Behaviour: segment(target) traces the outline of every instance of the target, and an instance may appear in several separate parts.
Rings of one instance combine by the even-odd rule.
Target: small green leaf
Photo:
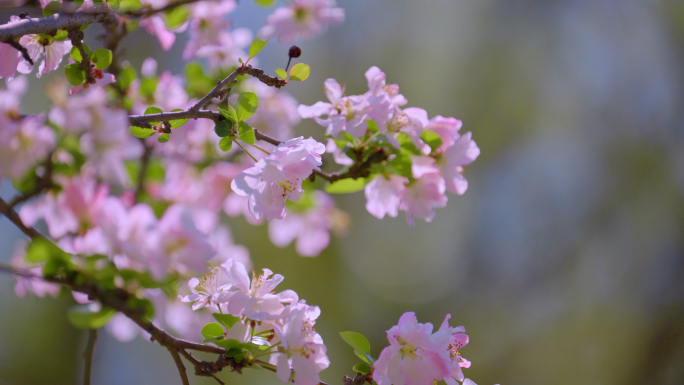
[[[92,56],[92,61],[96,64],[95,68],[100,70],[105,69],[111,64],[112,60],[112,53],[110,50],[103,48],[95,50]]]
[[[334,182],[325,187],[325,191],[329,193],[336,194],[340,194],[351,193],[363,190],[365,186],[369,183],[370,179],[359,178],[357,179],[346,178]]]
[[[135,126],[130,126],[129,129],[129,133],[134,136],[138,138],[147,138],[155,134],[156,132],[155,130],[148,128],[139,127]]]
[[[92,55],[93,52],[87,44],[84,43],[82,44],[85,51],[89,56]]]
[[[171,126],[171,129],[174,129],[180,127],[189,121],[189,119],[177,119],[175,120],[170,120],[169,122]],[[185,110],[179,109],[174,109],[170,111],[173,112],[180,112]]]
[[[379,131],[379,128],[377,124],[373,119],[370,119],[366,121],[367,125],[367,129],[371,134],[375,134],[376,133]]]
[[[217,345],[226,349],[230,350],[235,349],[239,349],[241,354],[241,347],[242,343],[240,341],[233,339],[229,339],[227,340],[222,340],[214,342]]]
[[[254,57],[267,45],[268,41],[268,39],[264,40],[257,36],[250,46],[249,53],[249,57],[250,59]]]
[[[235,115],[235,111],[231,108],[233,107],[231,106],[228,107],[232,110],[230,112],[223,109],[219,107],[219,112],[229,121],[233,124],[236,124],[237,122],[236,116],[233,115]]]
[[[119,11],[123,13],[136,11],[140,9],[142,6],[142,2],[139,0],[120,0],[119,5]]]
[[[219,142],[219,147],[222,151],[226,152],[231,150],[232,146],[232,140],[230,136],[225,136],[227,137],[223,137]]]
[[[74,46],[71,50],[70,52],[70,56],[75,62],[79,62],[82,61],[82,56],[80,51],[78,48]]]
[[[119,0],[107,0],[107,4],[112,10],[117,11],[118,11],[120,7],[120,3]]]
[[[354,365],[353,370],[358,373],[363,374],[367,374],[371,372],[371,368],[366,364],[364,363],[361,363]]]
[[[134,68],[130,65],[122,68],[122,69],[116,77],[116,81],[120,88],[124,90],[128,89],[131,83],[137,78],[137,74]]]
[[[75,327],[79,329],[97,329],[106,325],[116,312],[114,309],[106,307],[96,312],[89,311],[89,305],[77,305],[68,310],[67,317],[70,323]]]
[[[290,70],[290,79],[292,80],[301,81],[305,80],[309,77],[310,73],[310,66],[306,64],[302,63],[296,63]]]
[[[139,20],[127,20],[125,23],[125,29],[127,33],[131,33],[135,31],[139,28]]]
[[[224,332],[224,330],[220,323],[213,322],[205,325],[201,330],[201,334],[207,339],[215,338],[221,336],[223,336]]]
[[[215,131],[217,135],[218,136],[223,138],[232,135],[233,131],[233,125],[230,121],[226,119],[227,120],[222,120],[217,123],[215,127]]]
[[[238,138],[244,142],[250,144],[255,144],[255,136],[254,129],[243,121],[238,122]]]
[[[73,10],[77,10],[83,5],[84,1],[85,0],[76,0],[72,2],[72,8]]]
[[[249,119],[253,115],[256,110],[258,106],[258,97],[253,93],[249,92],[245,92],[240,95],[238,99],[237,104],[236,112],[238,121],[243,121]]]
[[[179,6],[165,12],[165,22],[166,26],[170,29],[175,29],[181,26],[187,20],[189,15],[190,15],[190,11],[188,7],[184,6]]]
[[[65,41],[68,37],[68,33],[66,30],[62,29],[59,29],[53,38],[56,41]]]
[[[275,70],[276,75],[282,80],[286,80],[287,78],[287,72],[283,69],[279,68]]]
[[[229,115],[232,119],[232,120],[236,125],[239,120],[237,116],[237,113],[235,109],[232,105],[228,104],[229,110]]]
[[[149,98],[153,98],[155,92],[158,84],[158,79],[155,75],[151,77],[146,77],[141,79],[139,91],[144,97]]]
[[[368,364],[371,365],[373,364],[373,360],[371,356],[362,352],[358,350],[354,350],[354,353],[362,360]]]
[[[421,133],[420,137],[423,141],[424,142],[429,145],[433,153],[442,143],[442,140],[440,136],[436,132],[429,130],[423,130]]]
[[[158,142],[160,143],[164,143],[169,141],[170,139],[170,134],[168,133],[162,133],[158,138]]]
[[[82,84],[85,78],[85,73],[78,63],[73,63],[65,66],[65,76],[67,80],[70,84],[74,86],[78,86]]]
[[[233,358],[233,360],[237,363],[241,363],[244,359],[244,354],[242,350],[243,349],[236,348],[232,348],[227,351],[225,355],[227,357]]]
[[[276,2],[275,0],[255,0],[256,5],[260,6],[261,7],[269,7],[273,6]]]
[[[144,112],[144,115],[158,114],[163,113],[163,109],[162,111],[160,108],[153,106],[148,106]]]
[[[237,317],[233,316],[229,314],[221,314],[215,313],[211,315],[220,323],[220,324],[224,326],[226,330],[230,330],[234,324],[241,320]]]
[[[341,332],[340,335],[342,339],[355,349],[367,354],[370,354],[370,345],[366,337],[360,333],[356,332],[348,331],[346,332]]]
[[[52,1],[46,5],[42,12],[44,17],[48,17],[56,13],[61,9],[62,5],[62,3],[58,1]]]

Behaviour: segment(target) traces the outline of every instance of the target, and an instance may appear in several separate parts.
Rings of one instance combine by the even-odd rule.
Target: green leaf
[[[215,313],[211,315],[220,323],[220,324],[224,326],[226,330],[230,330],[234,324],[241,320],[237,317],[233,316],[229,314],[221,314]]]
[[[292,80],[301,81],[305,80],[309,77],[310,73],[310,66],[306,64],[302,63],[298,63],[293,66],[290,70],[290,79]]]
[[[404,154],[400,154],[386,164],[385,170],[390,173],[410,178],[412,177],[412,173],[410,156]]]
[[[239,349],[241,354],[242,344],[240,341],[233,339],[230,339],[226,340],[222,340],[214,342],[217,345],[226,349],[230,350],[235,349]]]
[[[356,332],[349,331],[345,332],[341,332],[340,335],[343,340],[356,350],[358,350],[363,353],[370,354],[370,345],[366,337],[360,333]]]
[[[187,20],[189,15],[190,15],[190,11],[188,7],[184,6],[180,6],[173,8],[165,13],[165,22],[166,26],[170,29],[175,29],[181,26]]]
[[[53,38],[56,41],[65,41],[68,37],[68,33],[66,30],[62,29],[59,29]]]
[[[340,194],[351,193],[363,190],[366,185],[370,182],[370,178],[362,178],[354,179],[350,178],[346,178],[334,182],[325,187],[325,191],[329,193],[336,194]]]
[[[353,370],[358,373],[363,374],[367,374],[371,372],[371,368],[366,364],[364,363],[361,363],[354,365]]]
[[[282,80],[286,80],[287,78],[287,72],[283,69],[278,68],[278,69],[275,70],[276,75]]]
[[[83,43],[82,45],[85,51],[89,56],[92,55],[93,52],[87,44]]]
[[[158,142],[160,143],[164,143],[169,141],[170,139],[170,134],[168,133],[162,133],[158,138]]]
[[[151,77],[146,77],[141,80],[139,90],[142,95],[147,98],[152,98],[156,90],[158,83],[158,79],[155,75]]]
[[[362,360],[368,364],[371,365],[373,364],[373,360],[371,356],[358,350],[354,350],[354,353]]]
[[[65,72],[65,76],[67,80],[70,84],[74,86],[78,86],[82,84],[85,78],[85,71],[81,68],[79,64],[74,63],[66,66],[64,70]]]
[[[83,5],[84,1],[85,0],[76,0],[72,2],[72,8],[73,10],[77,10]]]
[[[217,123],[215,127],[215,131],[217,135],[218,136],[223,138],[232,135],[233,131],[233,125],[230,121],[226,119],[227,120],[222,120]]]
[[[139,28],[139,20],[129,20],[125,22],[125,29],[127,33],[131,33],[135,31]]]
[[[251,44],[250,46],[249,53],[249,57],[250,59],[254,57],[267,45],[268,41],[268,39],[264,40],[257,36]]]
[[[201,330],[201,334],[207,339],[216,338],[216,337],[223,336],[224,332],[224,328],[218,323],[214,322],[206,324]]]
[[[370,119],[366,121],[367,125],[367,130],[372,134],[378,133],[379,129],[376,122],[372,119]]]
[[[78,305],[71,308],[67,313],[67,317],[70,323],[75,327],[79,329],[97,329],[106,325],[116,312],[114,309],[106,307],[96,312],[89,311],[89,305]]]
[[[191,62],[185,66],[184,72],[187,83],[187,88],[190,93],[199,96],[207,94],[215,85],[216,81],[204,74],[202,66],[196,62]]]
[[[429,145],[433,152],[442,144],[442,140],[440,136],[435,132],[430,130],[423,130],[421,133],[420,137],[422,141]]]
[[[258,97],[253,93],[249,92],[245,92],[240,95],[238,99],[237,104],[236,112],[238,121],[243,121],[249,119],[253,115],[256,110],[258,106]]]
[[[56,13],[61,9],[62,5],[62,3],[58,1],[52,1],[46,5],[42,12],[44,17],[48,17]]]
[[[38,177],[35,172],[35,168],[32,168],[19,177],[12,179],[12,183],[13,187],[23,194],[25,194],[29,192],[35,188]]]
[[[223,116],[224,117],[233,124],[236,124],[237,122],[234,109],[231,108],[233,107],[229,105],[229,107],[230,111],[227,111],[219,107],[219,111]]]
[[[137,74],[134,68],[130,65],[122,68],[122,69],[116,77],[116,81],[120,88],[124,90],[128,89],[131,83],[137,78]]]
[[[225,136],[227,137],[223,137],[219,142],[219,147],[222,151],[226,152],[231,150],[232,146],[232,140],[230,136]]]
[[[256,5],[260,6],[261,7],[269,7],[273,6],[276,2],[275,0],[255,0]]]
[[[37,263],[45,262],[51,260],[64,260],[68,258],[68,255],[58,247],[48,240],[43,238],[37,238],[32,241],[26,251],[25,257],[28,262]]]
[[[242,350],[243,349],[234,348],[228,350],[225,355],[227,357],[233,358],[233,360],[237,363],[241,363],[244,359],[244,354]]]
[[[80,51],[78,48],[74,46],[71,50],[70,52],[70,56],[75,62],[79,62],[82,61],[82,56]]]
[[[118,11],[120,7],[120,3],[119,0],[107,0],[107,4],[112,10],[117,11]]]
[[[105,69],[111,64],[112,60],[112,53],[110,50],[103,48],[95,50],[92,56],[92,60],[95,64],[95,68],[100,70]]]
[[[138,138],[147,138],[155,134],[156,132],[155,130],[148,128],[139,127],[135,126],[130,126],[129,129],[129,133],[134,136]]]
[[[121,0],[119,3],[119,11],[123,13],[136,11],[140,9],[142,6],[142,4],[140,0]]]
[[[245,122],[241,120],[238,124],[238,138],[244,142],[250,144],[254,144],[256,139],[255,140],[255,136],[254,129]]]
[[[163,109],[162,111],[160,108],[153,106],[148,106],[144,112],[144,115],[158,114],[163,113]]]
[[[185,124],[190,120],[188,119],[178,119],[174,120],[170,120],[169,122],[171,126],[171,129],[174,129],[180,127]],[[179,109],[174,109],[170,111],[173,112],[178,112],[183,111],[185,110]]]

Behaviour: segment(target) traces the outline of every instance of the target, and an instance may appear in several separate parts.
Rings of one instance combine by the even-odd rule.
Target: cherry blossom
[[[284,204],[286,200],[298,200],[302,191],[302,183],[314,170],[318,170],[322,163],[321,156],[325,151],[325,146],[311,138],[307,139],[299,137],[280,144],[267,158],[259,160],[254,166],[245,170],[234,179],[231,184],[233,191],[240,195],[249,197],[249,205],[252,215],[259,219],[264,214],[268,220],[283,219],[286,213]]]
[[[432,335],[432,323],[422,324],[418,323],[415,314],[411,312],[406,312],[400,318],[398,324],[386,332],[390,345],[382,350],[378,359],[374,364],[373,379],[380,385],[432,385],[434,381],[442,380],[450,374],[450,360],[447,349],[450,337],[449,331],[441,330]]]
[[[307,332],[307,328],[303,327],[304,321],[304,312],[298,308],[290,312],[282,327],[277,324],[274,330],[283,345],[274,356],[276,363],[276,372],[279,379],[285,383],[289,382],[292,370],[294,371],[294,383],[298,385],[317,385],[320,381],[319,372],[328,367],[330,362],[326,354],[326,347],[318,334],[312,335]]]
[[[408,183],[408,179],[404,177],[391,174],[387,176],[379,174],[369,183],[365,186],[366,208],[369,213],[381,220],[386,215],[393,217],[397,216],[400,203],[406,189],[405,185]]]
[[[326,128],[326,134],[336,137],[343,132],[348,132],[353,136],[358,137],[365,134],[367,128],[366,121],[369,107],[365,98],[360,96],[344,96],[345,87],[341,86],[335,79],[327,79],[324,84],[324,88],[326,95],[331,103],[318,102],[311,106],[301,105],[298,108],[299,115],[303,118],[312,118],[320,125]],[[320,117],[324,115],[328,116],[324,119]]]
[[[37,75],[38,79],[45,73],[55,70],[61,62],[64,55],[70,52],[72,44],[69,40],[61,41],[55,41],[49,38],[45,38],[38,35],[24,35],[19,40],[19,44],[25,47],[30,57],[36,64],[42,55],[45,59],[40,63]],[[31,64],[24,60],[19,63],[17,70],[22,73],[27,74],[31,72],[33,68]]]
[[[266,19],[266,25],[260,30],[260,35],[268,38],[276,35],[282,44],[292,44],[298,37],[309,38],[320,33],[328,25],[341,23],[344,19],[344,9],[335,7],[336,4],[334,0],[292,0],[290,5],[286,7],[279,7],[270,15]]]

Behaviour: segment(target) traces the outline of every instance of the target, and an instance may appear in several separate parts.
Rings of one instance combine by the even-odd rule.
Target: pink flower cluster
[[[335,0],[292,0],[288,6],[278,8],[270,15],[266,19],[266,25],[261,29],[260,34],[267,38],[277,36],[279,40],[282,44],[292,44],[298,37],[309,38],[322,32],[324,28],[328,25],[338,24],[344,21],[344,9],[336,7]]]
[[[313,118],[317,123],[326,128],[326,134],[341,139],[346,132],[356,139],[369,134],[368,122],[373,121],[378,130],[370,137],[377,140],[379,145],[389,144],[390,159],[399,155],[395,151],[403,146],[399,142],[405,139],[416,148],[416,154],[410,157],[411,175],[378,174],[365,186],[366,208],[374,216],[382,218],[386,215],[395,217],[399,210],[406,211],[408,221],[412,226],[414,216],[430,222],[434,217],[436,208],[445,207],[447,200],[446,191],[461,195],[467,190],[468,184],[463,176],[464,168],[479,156],[480,150],[471,138],[471,133],[459,134],[462,122],[454,118],[438,116],[430,119],[424,109],[413,107],[401,109],[408,101],[400,93],[397,85],[387,84],[385,74],[376,67],[371,67],[365,74],[369,90],[361,95],[344,96],[345,88],[332,78],[325,81],[325,91],[330,103],[318,102],[311,106],[300,105],[298,110],[302,118]],[[439,137],[441,143],[433,149],[422,139],[425,134]],[[350,159],[339,153],[335,153],[335,160],[343,164],[349,164]]]
[[[233,191],[239,195],[249,197],[249,206],[251,214],[258,219],[264,216],[269,220],[284,218],[286,214],[285,205],[285,200],[298,200],[302,191],[302,182],[311,175],[314,170],[318,170],[322,163],[321,156],[325,151],[325,146],[311,138],[298,137],[282,143],[267,157],[258,161],[254,166],[245,170],[236,177],[231,184]]]
[[[444,381],[449,385],[456,385],[460,382],[464,385],[475,384],[470,380],[465,378],[461,368],[470,368],[470,362],[461,356],[460,349],[466,345],[469,339],[463,326],[455,327],[450,327],[448,323],[451,315],[447,315],[440,328],[437,332],[433,333],[433,327],[431,323],[419,324],[414,312],[406,312],[400,318],[398,324],[387,331],[387,337],[391,345],[383,349],[378,359],[374,364],[373,379],[380,385],[432,385],[434,381]]]
[[[319,373],[330,365],[326,352],[326,348],[321,337],[315,330],[315,321],[320,314],[320,309],[316,306],[307,305],[292,289],[274,294],[275,289],[284,277],[265,268],[260,275],[253,273],[251,281],[244,265],[234,260],[229,260],[200,279],[192,278],[188,284],[192,294],[178,297],[181,302],[194,302],[193,311],[205,307],[223,311],[240,318],[241,322],[235,324],[225,335],[224,339],[235,339],[241,342],[249,342],[276,347],[271,354],[270,363],[276,366],[276,374],[285,383],[289,382],[294,371],[294,383],[298,385],[317,385],[320,381]],[[266,339],[254,334],[267,335]]]

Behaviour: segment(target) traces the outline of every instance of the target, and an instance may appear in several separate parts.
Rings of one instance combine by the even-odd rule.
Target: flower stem
[[[258,161],[255,157],[250,154],[237,140],[234,140],[235,143],[251,158],[256,162]]]

